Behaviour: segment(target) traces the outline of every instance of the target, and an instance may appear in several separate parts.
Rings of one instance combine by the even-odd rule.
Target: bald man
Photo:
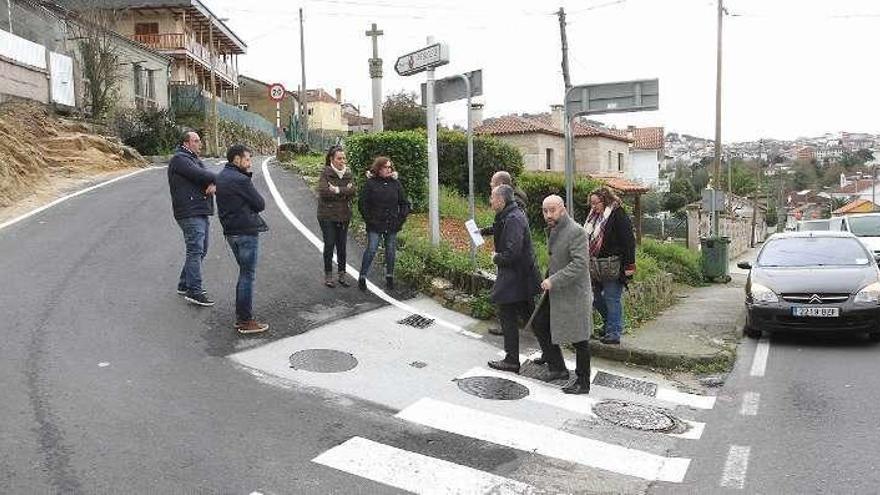
[[[548,239],[549,263],[546,279],[540,284],[545,293],[533,321],[532,327],[541,347],[543,356],[540,362],[546,362],[550,371],[549,380],[568,379],[569,375],[561,351],[560,344],[572,344],[576,351],[576,377],[563,387],[563,392],[569,394],[588,394],[590,390],[590,353],[588,340],[592,330],[591,299],[592,295],[589,271],[587,235],[583,228],[568,215],[562,198],[557,195],[551,195],[544,200],[542,206],[543,217],[549,229]]]

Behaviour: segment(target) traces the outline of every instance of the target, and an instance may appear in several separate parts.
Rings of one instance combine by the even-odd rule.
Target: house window
[[[154,101],[156,97],[155,84],[155,70],[146,70],[146,98],[151,101]]]
[[[134,93],[136,97],[144,97],[143,71],[141,66],[137,64],[133,64],[133,77]]]
[[[623,173],[624,169],[624,154],[622,153],[618,153],[618,171]]]
[[[135,23],[135,35],[155,35],[159,33],[159,24],[154,22],[155,23]]]
[[[307,113],[308,113],[309,116],[312,116],[313,114],[313,109],[311,108],[309,108]]]
[[[613,169],[613,154],[611,150],[609,150],[608,153],[607,170],[610,171]]]
[[[552,165],[553,149],[551,148],[546,148],[545,153],[546,151],[546,158],[545,169],[549,171],[550,170],[552,170]]]

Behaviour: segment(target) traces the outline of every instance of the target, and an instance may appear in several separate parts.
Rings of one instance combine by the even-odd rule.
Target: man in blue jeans
[[[189,131],[184,133],[179,148],[169,163],[167,172],[174,216],[183,233],[186,249],[186,258],[178,281],[177,292],[185,297],[188,302],[201,306],[213,306],[214,302],[207,294],[202,285],[201,266],[208,250],[209,228],[209,218],[214,212],[215,174],[207,169],[199,157],[202,141],[197,133]]]
[[[239,266],[239,275],[236,287],[236,318],[235,329],[242,334],[252,334],[266,331],[269,326],[254,319],[252,312],[254,284],[259,244],[259,233],[267,231],[268,227],[259,215],[265,208],[265,201],[253,185],[251,167],[251,153],[244,145],[234,145],[227,150],[227,162],[223,170],[217,175],[217,203],[220,221],[227,241]]]

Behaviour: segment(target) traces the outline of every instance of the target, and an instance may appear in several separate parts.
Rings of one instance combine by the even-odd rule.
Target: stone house
[[[239,88],[237,105],[243,110],[259,115],[271,123],[276,123],[276,102],[269,98],[269,88],[271,84],[248,76],[239,75]],[[285,96],[281,103],[281,129],[288,127],[299,110],[297,95],[291,91],[285,91]]]
[[[318,89],[310,89],[306,91],[306,102],[308,114],[308,125],[311,130],[338,131],[347,133],[349,129],[347,121],[343,117],[343,112],[341,103],[342,99],[342,89],[336,88],[336,97],[332,96],[323,89]]]

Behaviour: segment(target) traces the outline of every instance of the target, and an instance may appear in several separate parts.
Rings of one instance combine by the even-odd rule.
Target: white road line
[[[745,483],[750,453],[750,446],[740,446],[732,445],[726,460],[723,473],[720,482],[720,486],[727,488],[743,489]]]
[[[746,416],[753,416],[757,415],[760,403],[760,394],[755,392],[747,392],[743,395],[742,406],[741,404],[740,414]]]
[[[761,338],[757,344],[751,368],[750,375],[756,377],[762,377],[765,375],[767,362],[769,354],[770,341],[766,338]]]
[[[681,482],[685,477],[691,459],[667,457],[579,436],[551,428],[480,411],[431,399],[424,398],[399,413],[397,417],[414,423],[524,451],[617,473],[653,481]]]
[[[33,216],[57,205],[68,200],[130,177],[147,171],[165,167],[147,167],[135,171],[100,183],[59,198],[49,203],[10,220],[0,224],[0,230],[10,226]]]
[[[687,406],[692,408],[709,410],[714,408],[716,397],[693,394],[678,391],[673,389],[663,388],[658,385],[656,399],[666,402]],[[602,369],[595,367],[591,367],[591,383],[595,378],[596,374],[600,371],[610,374],[643,381],[649,381],[641,378],[633,377],[621,374],[616,371]],[[521,361],[538,358],[542,353],[536,352],[527,356],[522,354],[520,356]],[[566,360],[566,366],[570,369],[575,369],[575,362],[570,360]],[[503,357],[505,355],[504,351],[500,351],[498,355]]]
[[[277,206],[288,221],[320,251],[323,251],[323,242],[303,224],[289,208],[277,188],[268,170],[268,162],[272,157],[268,157],[263,162],[261,166],[264,179]],[[433,320],[438,324],[466,336],[477,339],[482,339],[482,335],[470,331],[406,304],[390,296],[379,287],[367,280],[367,288],[379,298],[396,307],[409,313],[418,314]],[[359,271],[347,264],[345,272],[355,279],[359,278]],[[335,254],[333,260],[337,260]]]
[[[419,494],[441,495],[452,494],[478,494],[489,493],[501,495],[510,494],[531,494],[537,491],[530,485],[458,464],[389,446],[359,437],[355,437],[325,452],[311,461],[316,463],[400,489]]]
[[[531,401],[596,418],[593,407],[599,400],[585,395],[570,395],[562,393],[559,387],[510,373],[476,367],[457,377],[458,379],[477,376],[485,376],[501,378],[513,381],[529,388],[529,394],[525,399]],[[689,426],[685,433],[670,433],[665,435],[686,439],[700,439],[705,429],[705,423],[680,419]]]

